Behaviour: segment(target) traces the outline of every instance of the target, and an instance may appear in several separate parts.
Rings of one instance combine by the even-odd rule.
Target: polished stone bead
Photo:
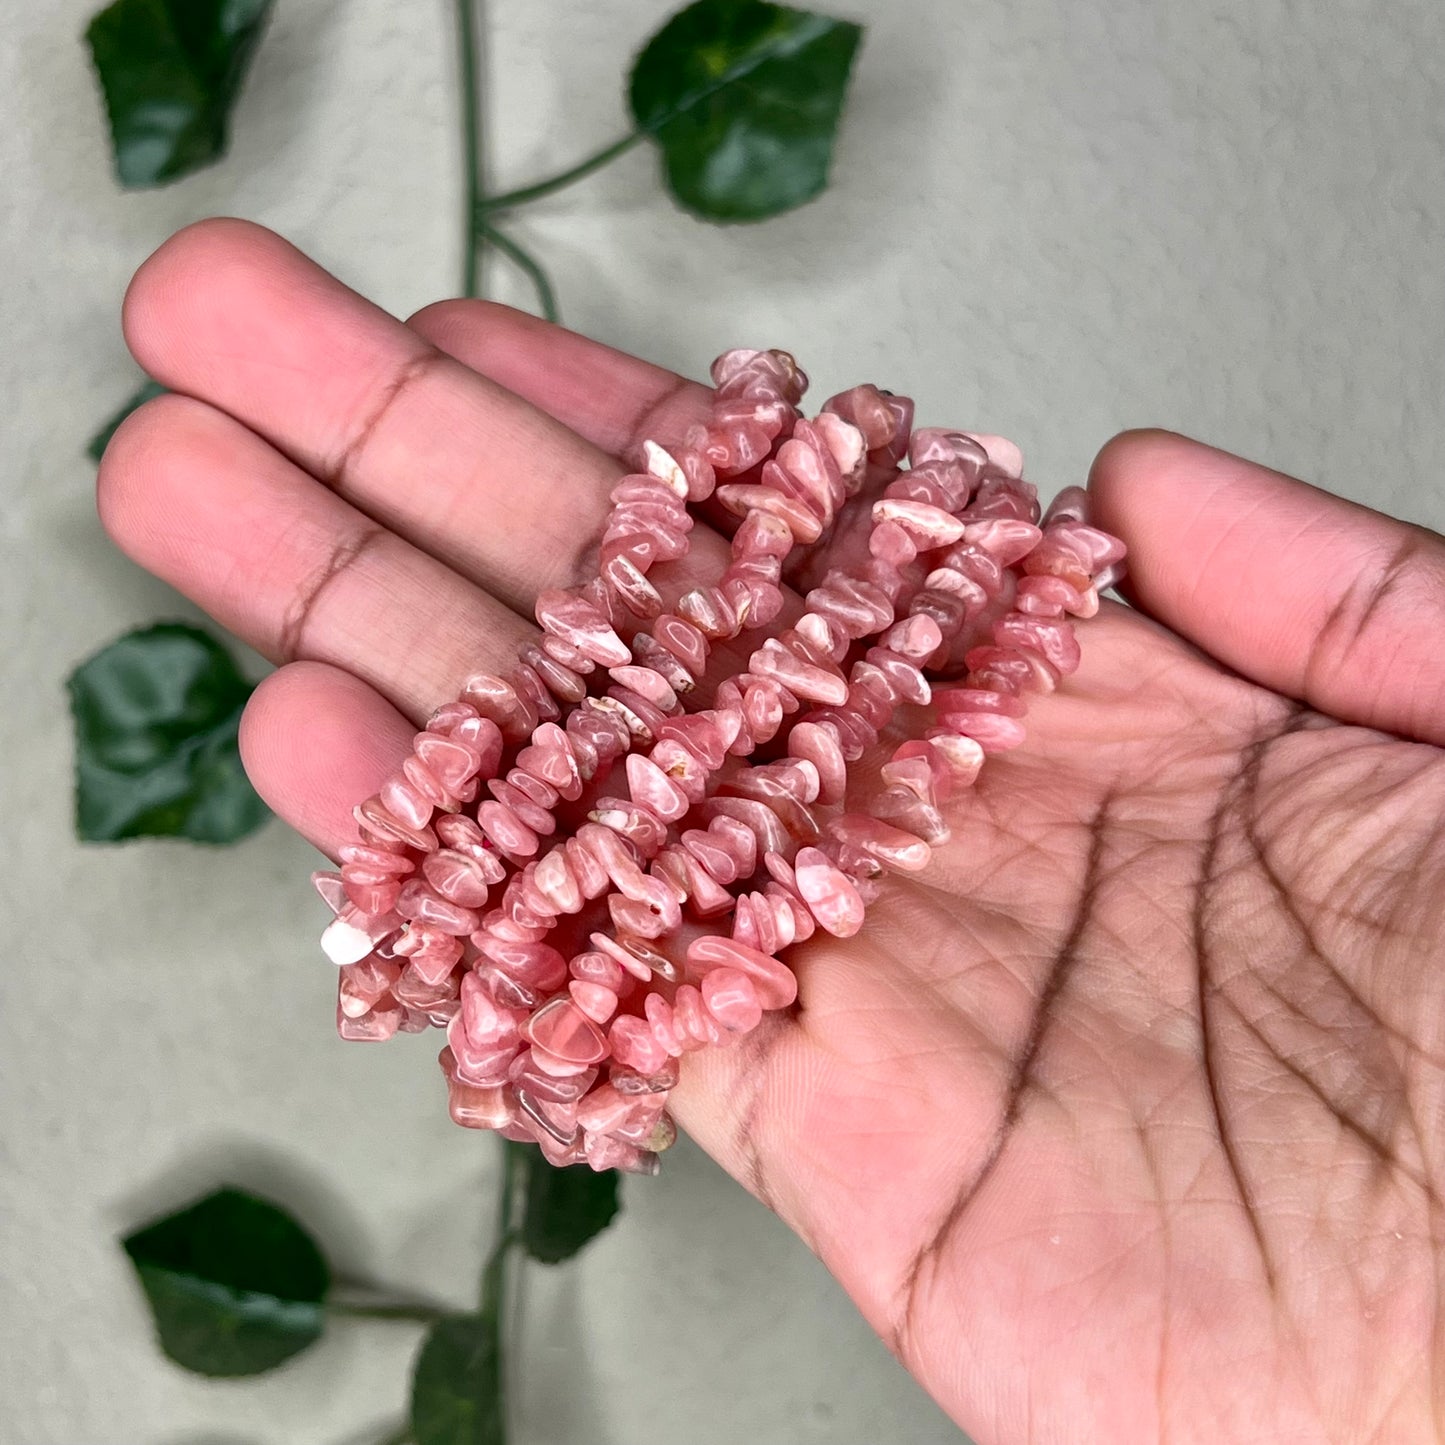
[[[688,968],[701,977],[716,967],[733,968],[743,973],[752,981],[763,1009],[770,1010],[787,1007],[795,1001],[797,994],[797,981],[790,969],[776,958],[732,939],[726,939],[712,935],[703,935],[693,940],[687,951]]]
[[[459,936],[471,934],[480,924],[480,915],[473,909],[448,900],[436,892],[421,879],[411,878],[402,886],[395,910],[404,918],[435,927],[445,933]]]
[[[526,828],[536,835],[547,836],[555,831],[556,823],[551,811],[539,805],[526,793],[505,779],[495,778],[488,781],[487,788],[493,799],[509,811]]]
[[[886,498],[874,504],[873,515],[875,522],[896,524],[911,540],[918,550],[930,550],[951,545],[965,535],[965,523],[942,508],[925,503],[894,498]]]
[[[645,808],[665,822],[674,822],[682,818],[689,810],[691,803],[687,793],[650,758],[634,753],[626,759],[626,772],[632,800]]]
[[[810,762],[814,767],[818,780],[818,801],[826,806],[841,802],[846,789],[847,777],[846,764],[834,730],[830,727],[804,720],[793,727],[788,737],[788,750],[793,757]]]
[[[569,994],[583,1014],[599,1025],[606,1023],[617,1010],[619,999],[614,991],[600,984],[574,978],[568,985]]]
[[[475,859],[455,850],[443,848],[423,858],[422,872],[431,888],[444,899],[468,909],[479,909],[487,902],[489,890],[482,864]]]
[[[741,970],[723,966],[712,970],[703,975],[701,986],[702,996],[710,1014],[728,1034],[737,1035],[748,1033],[758,1025],[763,1012],[756,988],[750,976]]]
[[[597,1063],[608,1056],[607,1041],[595,1023],[581,1011],[571,997],[555,999],[533,1014],[522,1029],[523,1035],[534,1045],[567,1062],[584,1065]]]
[[[794,863],[798,889],[818,923],[832,935],[842,938],[852,937],[861,929],[865,914],[864,905],[853,882],[836,867],[820,849],[810,847],[800,850]]]
[[[631,660],[631,653],[604,616],[595,606],[580,597],[554,588],[540,593],[535,606],[536,619],[546,632],[559,637],[601,666],[608,667],[624,664]]]
[[[676,982],[679,976],[675,965],[667,956],[636,936],[625,934],[615,936],[595,931],[589,939],[593,949],[604,954],[620,964],[627,973],[645,983],[652,983],[657,977],[669,982]]]
[[[540,720],[510,681],[490,673],[477,673],[468,677],[462,687],[462,698],[475,707],[480,714],[491,721],[507,741],[520,741],[530,734]]]
[[[483,833],[499,852],[516,863],[536,856],[540,845],[537,833],[526,825],[511,808],[494,800],[482,801],[477,810],[477,822]]]
[[[612,1021],[608,1036],[612,1057],[620,1063],[642,1075],[655,1074],[669,1059],[668,1051],[656,1038],[645,1020],[631,1015],[620,1015]]]
[[[338,970],[338,1007],[347,1018],[359,1018],[370,1010],[391,991],[401,974],[401,967],[394,962],[371,954],[356,963],[343,966]]]
[[[854,846],[886,867],[902,872],[918,872],[927,867],[931,859],[931,847],[913,835],[867,815],[850,813],[832,820],[827,829],[833,837]]]

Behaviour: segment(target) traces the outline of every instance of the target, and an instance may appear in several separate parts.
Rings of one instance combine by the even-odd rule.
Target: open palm
[[[1445,1158],[1445,542],[1169,434],[1141,432],[1106,447],[1092,478],[1098,520],[1130,543],[1135,611],[1111,603],[1082,628],[1085,664],[1060,693],[1036,702],[1027,746],[995,759],[953,811],[954,837],[921,876],[891,879],[860,937],[793,948],[800,1005],[737,1046],[692,1056],[673,1100],[688,1131],[801,1233],[921,1382],[980,1441],[1397,1441],[1445,1435],[1440,1303]],[[704,387],[487,303],[443,302],[403,325],[358,298],[267,231],[214,221],[181,233],[142,268],[127,300],[127,338],[145,369],[173,390],[125,423],[101,466],[100,512],[119,545],[280,664],[247,710],[241,744],[255,785],[278,812],[328,853],[351,837],[350,811],[407,752],[413,730],[472,671],[510,663],[539,590],[584,578],[610,488],[641,438],[674,439],[707,408]],[[691,560],[654,574],[681,587],[689,567],[715,570],[726,543],[699,526]]]

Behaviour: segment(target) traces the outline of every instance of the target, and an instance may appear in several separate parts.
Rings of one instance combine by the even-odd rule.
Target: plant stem
[[[627,151],[644,138],[645,132],[637,129],[565,171],[518,189],[479,201],[479,214],[484,217],[494,215],[552,194],[597,171]]]
[[[489,1332],[494,1342],[493,1356],[496,1361],[496,1411],[505,1431],[507,1419],[506,1351],[502,1328],[504,1303],[507,1290],[506,1265],[514,1244],[520,1240],[520,1233],[514,1226],[514,1212],[519,1183],[518,1163],[519,1147],[509,1141],[502,1140],[503,1165],[496,1237],[482,1272],[478,1313],[482,1332]]]
[[[463,138],[465,216],[462,294],[469,299],[480,295],[480,271],[482,239],[476,220],[486,202],[481,171],[481,120],[478,76],[479,66],[478,30],[473,0],[455,0],[460,73]]]
[[[328,1312],[338,1317],[430,1324],[447,1316],[451,1311],[431,1306],[398,1302],[353,1302],[332,1300],[327,1305]]]
[[[506,1290],[505,1261],[513,1246],[520,1242],[521,1237],[519,1231],[508,1231],[497,1239],[485,1265],[482,1283],[482,1313],[495,1309],[500,1313]]]
[[[546,320],[556,324],[559,320],[559,313],[554,291],[546,272],[533,256],[515,241],[485,221],[478,221],[479,234],[485,237],[527,275],[535,289],[540,309]]]
[[[507,1255],[520,1236],[514,1225],[514,1213],[519,1181],[518,1162],[518,1147],[507,1141],[503,1141],[503,1169],[496,1238],[483,1270],[480,1298],[480,1313],[500,1316],[506,1284],[505,1269]]]

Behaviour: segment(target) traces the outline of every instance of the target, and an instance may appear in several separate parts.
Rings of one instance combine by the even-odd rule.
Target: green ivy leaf
[[[109,114],[117,176],[125,187],[153,186],[173,181],[217,160],[227,148],[229,116],[266,22],[273,0],[117,0],[92,18],[86,34]]]
[[[179,836],[206,843],[233,843],[250,833],[270,815],[245,776],[236,742],[241,713],[252,688],[221,645],[200,629],[181,623],[162,623],[127,634],[78,667],[68,682],[76,739],[76,829],[83,841],[115,841],[144,836]]]
[[[502,1405],[502,1355],[497,1316],[493,1312],[444,1318],[431,1326],[416,1358],[413,1373],[411,1404],[411,1429],[416,1445],[505,1445],[506,1431]]]
[[[521,1229],[522,1241],[530,1257],[549,1265],[569,1259],[610,1224],[619,1211],[618,1178],[614,1170],[598,1173],[584,1165],[554,1168],[535,1147],[515,1146],[526,1150],[525,1212]]]
[[[152,399],[165,393],[167,389],[153,380],[147,380],[127,401],[91,438],[86,449],[87,456],[93,461],[98,463],[115,432],[130,414]]]
[[[291,1216],[272,1204],[242,1191],[223,1188],[125,1238],[122,1242],[149,1300],[162,1349],[173,1362],[199,1374],[230,1377],[252,1375],[273,1369],[314,1342],[322,1332],[330,1271],[314,1240]]]
[[[628,96],[634,119],[662,148],[667,185],[686,209],[713,221],[750,221],[768,218],[809,201],[825,188],[835,137],[862,28],[856,24],[756,0],[698,0],[668,21],[650,40],[635,61]]]

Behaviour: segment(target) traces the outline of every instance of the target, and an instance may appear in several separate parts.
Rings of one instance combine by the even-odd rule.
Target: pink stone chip
[[[579,1103],[577,1116],[579,1125],[590,1133],[607,1135],[637,1111],[637,1099],[619,1093],[609,1082],[598,1086]]]
[[[495,1001],[479,975],[469,971],[462,979],[460,994],[462,1026],[470,1043],[478,1048],[516,1047],[520,1027],[527,1017],[521,1011],[501,1007]]]
[[[965,535],[965,523],[941,508],[926,503],[886,498],[874,504],[873,515],[876,522],[893,522],[903,529],[920,549],[931,549],[949,545],[960,540]]]
[[[609,1056],[607,1041],[595,1023],[585,1015],[571,998],[556,998],[534,1013],[523,1028],[524,1035],[532,1043],[552,1055],[569,1063],[585,1065],[599,1062]]]
[[[417,734],[414,745],[417,757],[437,779],[446,790],[455,795],[483,768],[489,757],[493,770],[500,757],[500,736],[493,725],[492,730],[497,738],[497,749],[494,757],[489,749],[485,758],[481,749],[452,737],[444,737],[428,732]]]
[[[852,937],[862,928],[865,912],[863,902],[851,880],[836,867],[820,849],[810,847],[799,850],[795,860],[795,872],[798,889],[819,924],[830,933],[841,938]]]
[[[846,763],[833,730],[820,724],[804,721],[795,725],[789,734],[788,749],[791,756],[811,762],[816,770],[819,780],[818,801],[827,806],[841,801],[846,790],[847,776]]]
[[[959,710],[939,714],[938,725],[941,730],[975,740],[986,754],[1012,749],[1022,744],[1026,738],[1026,728],[1020,719],[987,712],[970,713]]]
[[[613,1016],[618,1006],[618,996],[613,990],[594,982],[574,978],[568,985],[568,991],[579,1009],[596,1024],[604,1024]]]
[[[931,859],[931,848],[915,836],[872,817],[860,814],[845,814],[829,823],[829,831],[834,837],[859,849],[887,867],[902,872],[918,872],[927,867]]]
[[[774,679],[798,697],[826,704],[841,705],[847,698],[847,682],[833,664],[811,663],[776,639],[769,639],[753,654],[748,667],[755,676]]]
[[[931,742],[948,767],[955,786],[964,787],[971,785],[976,779],[985,759],[984,749],[973,739],[959,736],[936,728],[925,731],[925,739]]]
[[[691,802],[686,792],[651,759],[637,753],[630,753],[626,761],[626,772],[632,800],[653,812],[665,822],[674,822],[682,818],[689,810]]]
[[[539,894],[558,915],[580,912],[585,901],[583,892],[573,871],[568,865],[565,847],[560,846],[552,848],[537,864],[532,880]]]
[[[512,1123],[516,1116],[516,1095],[504,1085],[476,1086],[466,1083],[460,1076],[454,1064],[450,1071],[443,1065],[448,1085],[448,1103],[450,1116],[455,1123],[464,1127],[492,1130],[500,1130]]]
[[[748,974],[736,968],[720,967],[704,974],[701,986],[702,997],[709,1012],[728,1033],[736,1035],[749,1032],[759,1024],[763,1011],[756,988]]]
[[[710,935],[703,935],[693,940],[687,950],[687,961],[694,971],[705,978],[706,973],[717,967],[732,968],[744,973],[752,981],[761,1005],[766,1011],[789,1007],[797,998],[797,981],[791,970],[778,959],[736,940]]]
[[[422,862],[422,872],[432,889],[444,899],[468,909],[478,909],[487,902],[489,890],[483,866],[479,861],[455,850],[443,848],[425,856]]]
[[[667,1050],[658,1041],[645,1020],[632,1015],[622,1015],[613,1020],[609,1034],[612,1056],[618,1062],[644,1075],[654,1074],[666,1064],[669,1056]]]
[[[607,667],[625,665],[631,661],[631,653],[602,613],[582,598],[560,589],[550,589],[539,594],[535,607],[536,619],[545,631],[560,638],[600,665]]]
[[[982,447],[987,454],[991,466],[1008,477],[1016,479],[1022,477],[1023,465],[1022,453],[1015,443],[1005,438],[989,434],[967,432],[962,434]]]

